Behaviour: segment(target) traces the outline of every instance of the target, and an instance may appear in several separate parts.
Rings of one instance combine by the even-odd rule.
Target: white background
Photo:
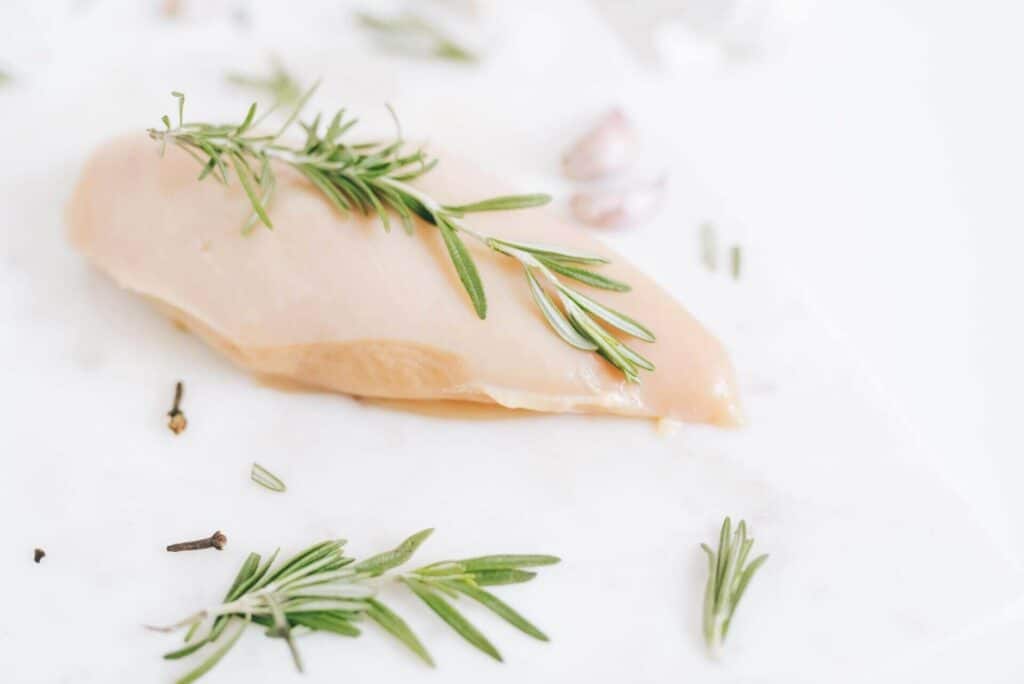
[[[0,566],[15,608],[0,630],[0,658],[17,681],[169,681],[179,671],[158,661],[170,640],[141,632],[140,623],[174,620],[215,598],[245,552],[343,533],[365,554],[429,523],[440,527],[429,556],[509,550],[560,552],[568,562],[509,598],[556,637],[543,647],[487,625],[511,662],[493,668],[399,598],[443,666],[425,673],[377,633],[345,644],[309,640],[310,679],[394,665],[391,676],[446,681],[480,676],[562,681],[579,675],[663,682],[695,672],[725,681],[798,681],[880,668],[874,676],[943,681],[1017,681],[1024,666],[1012,645],[1021,635],[1013,581],[1024,519],[1014,401],[1020,384],[1019,268],[1021,133],[1019,10],[1007,3],[837,3],[787,8],[755,60],[724,60],[698,42],[673,72],[638,65],[603,19],[582,3],[503,8],[495,21],[502,39],[480,73],[368,56],[341,3],[251,3],[252,27],[243,33],[227,17],[238,3],[222,2],[168,25],[149,3],[6,3],[0,11],[0,63],[17,78],[1,95],[4,350],[11,360],[4,400],[3,548]],[[167,90],[186,89],[196,116],[234,116],[248,100],[221,81],[226,69],[259,71],[272,50],[300,75],[325,79],[318,106],[345,103],[365,111],[369,129],[386,125],[379,103],[394,102],[411,132],[460,143],[482,164],[499,157],[516,185],[568,191],[557,178],[557,158],[566,141],[606,105],[624,104],[648,139],[648,168],[670,168],[673,200],[652,225],[609,238],[713,326],[734,350],[746,389],[781,383],[778,398],[751,397],[752,426],[741,436],[688,431],[668,442],[631,423],[546,419],[459,423],[261,388],[86,268],[63,242],[61,209],[86,153],[114,133],[151,124],[172,106]],[[701,560],[692,550],[727,510],[748,515],[772,560],[736,629],[733,660],[719,665],[704,662],[687,610],[699,592]],[[735,287],[696,270],[695,225],[707,217],[748,246],[749,280]],[[891,563],[891,550],[908,551],[907,568],[935,573],[907,584],[908,629],[878,593],[849,579]],[[286,656],[253,634],[220,667],[220,681],[287,670]],[[186,558],[163,555],[162,544],[218,526],[230,533],[229,551]],[[173,441],[159,422],[174,378],[189,380],[190,432]],[[271,499],[244,480],[255,453],[291,484],[287,498]],[[823,535],[848,532],[862,568]],[[798,310],[807,320],[782,332],[766,319]],[[39,567],[26,562],[36,544],[51,552]],[[807,598],[813,581],[825,582],[823,605]],[[927,538],[899,546],[904,527]],[[808,636],[807,616],[828,639]],[[922,531],[918,516],[943,523]]]

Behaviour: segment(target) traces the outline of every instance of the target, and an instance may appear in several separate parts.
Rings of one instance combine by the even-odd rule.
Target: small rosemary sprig
[[[271,62],[272,71],[269,76],[260,76],[231,72],[226,77],[229,82],[235,85],[267,93],[272,99],[273,105],[291,105],[298,101],[304,93],[299,84],[278,59],[274,58]]]
[[[356,14],[357,21],[365,28],[377,33],[384,45],[396,51],[415,55],[420,54],[441,59],[466,63],[475,63],[480,60],[475,53],[461,45],[434,24],[418,14],[404,13],[394,17],[385,17],[361,12]]]
[[[717,553],[705,544],[700,544],[710,560],[703,607],[703,631],[705,640],[712,654],[717,654],[726,637],[737,606],[755,572],[768,558],[767,554],[759,556],[748,563],[748,557],[754,540],[747,537],[746,523],[741,520],[733,534],[730,517],[726,517],[721,528]]]
[[[273,227],[268,210],[276,186],[273,162],[288,164],[308,179],[341,214],[357,213],[378,216],[387,231],[395,215],[407,233],[414,234],[414,217],[438,229],[456,271],[479,318],[486,318],[487,304],[484,288],[472,255],[463,240],[463,235],[479,242],[494,253],[516,260],[522,267],[533,298],[556,333],[569,344],[581,350],[599,354],[621,371],[629,382],[638,382],[640,370],[654,371],[654,365],[607,330],[607,326],[650,343],[656,338],[647,327],[565,284],[562,279],[574,280],[595,288],[619,292],[628,291],[630,286],[597,273],[594,268],[609,261],[601,256],[545,245],[507,240],[483,234],[469,227],[463,220],[467,213],[516,210],[545,205],[551,197],[539,194],[498,197],[463,205],[444,205],[408,183],[430,171],[437,162],[420,149],[406,153],[400,132],[392,142],[351,144],[340,140],[358,121],[338,111],[323,131],[319,114],[310,124],[300,123],[307,137],[300,147],[283,144],[280,137],[298,120],[299,114],[317,86],[301,97],[293,112],[275,134],[252,132],[264,118],[256,121],[257,104],[253,102],[241,124],[219,125],[183,121],[184,94],[171,93],[178,101],[177,127],[164,115],[164,128],[147,130],[164,148],[169,141],[189,153],[202,167],[199,180],[211,175],[226,185],[230,171],[236,175],[254,210],[242,227],[247,234],[259,223]]]
[[[350,637],[360,636],[360,622],[367,618],[398,639],[427,664],[434,665],[432,657],[406,622],[376,597],[380,577],[408,561],[433,530],[428,528],[406,539],[394,549],[357,562],[344,554],[345,540],[328,540],[312,546],[275,567],[276,551],[264,563],[258,554],[250,554],[241,567],[222,603],[158,631],[170,631],[187,628],[184,647],[164,655],[166,659],[181,659],[206,649],[207,657],[179,680],[178,684],[191,683],[214,667],[229,651],[252,622],[266,628],[266,636],[284,640],[297,669],[302,671],[302,662],[295,640],[302,635],[319,631]],[[537,573],[523,569],[559,563],[558,557],[543,555],[496,555],[430,564],[396,577],[469,643],[500,662],[502,656],[489,640],[457,610],[450,600],[463,596],[479,603],[530,636],[547,642],[548,636],[483,587],[530,581]]]

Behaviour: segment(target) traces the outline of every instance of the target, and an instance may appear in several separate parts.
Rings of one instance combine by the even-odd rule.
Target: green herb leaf
[[[596,351],[598,347],[580,334],[576,330],[553,303],[527,267],[525,272],[534,300],[551,326],[562,339],[572,346],[585,351]]]
[[[541,641],[549,641],[548,637],[540,630],[509,606],[492,594],[464,581],[454,580],[444,580],[443,584],[475,600],[523,632]]]
[[[282,492],[286,491],[286,486],[282,480],[262,466],[257,463],[253,463],[250,476],[252,481],[261,486],[269,490],[276,492]]]
[[[601,319],[624,332],[648,342],[655,342],[655,336],[651,331],[641,324],[625,315],[604,306],[592,299],[573,289],[560,285],[559,290],[585,311]]]
[[[411,536],[405,540],[394,549],[374,556],[358,563],[354,567],[356,571],[373,576],[377,576],[408,561],[420,546],[433,532],[433,528],[427,528]]]
[[[485,570],[519,569],[526,567],[538,567],[556,564],[560,562],[560,558],[549,555],[504,554],[498,555],[482,556],[459,561],[468,573]]]
[[[176,684],[190,684],[195,681],[208,672],[231,650],[245,631],[252,618],[246,617],[234,635],[198,666],[184,676],[177,680]]]
[[[537,256],[538,260],[548,268],[555,272],[593,287],[612,291],[623,292],[631,291],[631,287],[627,284],[588,270],[569,265],[543,256]]]
[[[714,225],[709,222],[702,225],[700,231],[700,239],[701,255],[702,261],[707,269],[713,272],[717,270],[718,256],[718,244],[717,233]]]
[[[236,128],[234,135],[238,136],[243,134],[251,125],[254,119],[257,108],[257,103],[253,102],[250,107],[243,122]]]
[[[256,193],[256,189],[251,174],[252,173],[245,161],[239,154],[235,153],[230,155],[230,159],[233,167],[246,194],[252,204],[253,210],[262,222],[267,228],[272,229],[273,225],[265,211],[262,203]]]
[[[449,212],[460,215],[468,213],[479,212],[504,211],[514,210],[537,207],[548,204],[551,200],[550,194],[529,194],[523,195],[502,196],[464,205],[445,205],[444,209]]]
[[[402,579],[417,596],[427,604],[431,609],[468,642],[496,660],[502,661],[501,655],[485,636],[480,632],[445,599],[434,591],[426,584],[418,580],[407,577]]]
[[[275,139],[279,138],[295,122],[309,100],[319,87],[320,83],[318,80],[314,85],[307,90],[298,100],[295,105],[292,112],[283,124],[276,135],[272,136]]]
[[[474,262],[468,250],[454,229],[447,221],[441,220],[437,224],[453,264],[458,274],[459,278],[466,290],[477,314],[480,319],[486,319],[487,307],[484,289]]]
[[[479,586],[491,586],[513,584],[526,582],[531,580],[538,576],[536,572],[517,569],[498,569],[494,570],[479,570],[472,573],[473,581]]]
[[[536,256],[546,257],[561,262],[595,264],[605,264],[610,262],[606,258],[585,252],[571,249],[556,247],[539,243],[524,242],[493,238],[493,242],[520,250]]]
[[[342,636],[357,637],[362,633],[353,623],[349,614],[339,611],[315,611],[313,612],[290,612],[287,618],[292,625],[300,625],[313,630],[328,632]]]
[[[259,565],[260,555],[255,553],[250,553],[239,570],[225,597],[225,601],[229,601],[236,597],[235,593],[248,579],[254,575]]]
[[[404,620],[379,601],[371,598],[367,612],[367,616],[373,620],[384,629],[398,639],[432,668],[435,664],[429,653],[415,634]]]
[[[731,275],[734,280],[739,280],[741,275],[742,263],[742,253],[740,245],[733,245],[730,250]]]

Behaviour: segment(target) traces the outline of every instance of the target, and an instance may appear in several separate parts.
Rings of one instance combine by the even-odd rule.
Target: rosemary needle
[[[162,119],[165,128],[147,131],[163,148],[170,142],[190,154],[201,166],[200,181],[210,175],[225,184],[234,173],[251,203],[252,212],[242,225],[245,234],[260,224],[273,228],[269,210],[276,186],[273,162],[287,164],[303,175],[343,216],[352,213],[377,216],[387,232],[396,218],[407,233],[413,236],[417,220],[438,230],[453,266],[478,318],[486,318],[488,308],[484,285],[464,237],[480,243],[492,253],[515,260],[521,266],[534,300],[554,332],[569,344],[585,352],[596,353],[620,370],[628,382],[639,382],[640,371],[654,371],[654,365],[609,330],[651,343],[655,335],[641,324],[565,284],[566,279],[611,292],[628,291],[629,285],[603,276],[594,270],[609,261],[601,256],[553,246],[509,240],[476,231],[463,220],[468,213],[521,210],[546,204],[551,197],[541,194],[503,196],[466,204],[445,205],[408,183],[431,171],[438,160],[429,158],[422,149],[406,152],[400,134],[390,142],[350,144],[341,139],[357,122],[340,109],[325,125],[320,116],[302,125],[306,141],[298,146],[284,144],[280,137],[295,123],[316,86],[301,97],[279,132],[272,134],[255,133],[257,104],[253,103],[240,123],[225,125],[184,122],[184,94],[171,93],[178,101],[177,126],[166,115]]]
[[[407,562],[434,530],[425,528],[394,548],[358,562],[344,554],[345,540],[328,540],[315,544],[287,560],[276,564],[276,551],[264,562],[258,554],[249,554],[220,604],[199,612],[172,626],[152,629],[168,632],[187,628],[184,646],[163,656],[174,661],[204,652],[208,655],[177,682],[187,684],[207,673],[227,654],[252,622],[265,628],[267,636],[283,639],[298,670],[303,669],[294,638],[304,633],[323,632],[345,637],[359,637],[364,619],[374,622],[429,665],[435,661],[406,622],[376,597],[380,578]],[[453,604],[460,595],[474,601],[526,634],[546,642],[547,636],[497,597],[482,587],[531,581],[537,573],[523,569],[545,566],[560,562],[555,556],[502,554],[435,563],[393,576],[468,642],[499,662],[502,654]]]
[[[731,275],[734,280],[739,280],[741,275],[742,261],[742,250],[740,245],[733,245],[730,250],[730,255]]]
[[[253,463],[250,475],[252,481],[261,486],[269,490],[276,492],[282,492],[286,491],[285,483],[275,475],[262,466],[257,463]]]
[[[716,552],[705,544],[701,544],[702,550],[708,555],[709,567],[703,607],[703,631],[705,640],[713,655],[717,655],[726,637],[737,606],[754,574],[769,557],[765,554],[747,562],[754,540],[747,536],[746,524],[742,519],[733,534],[730,517],[726,517],[721,527],[718,548]]]
[[[701,257],[704,264],[708,270],[713,272],[717,270],[717,253],[718,247],[717,242],[717,232],[713,223],[707,222],[702,225],[700,231],[701,253]]]

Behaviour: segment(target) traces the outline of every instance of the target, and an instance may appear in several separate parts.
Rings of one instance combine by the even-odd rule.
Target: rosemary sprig
[[[193,669],[178,680],[178,684],[193,682],[214,667],[230,650],[252,622],[265,628],[267,636],[284,640],[298,671],[303,666],[295,641],[301,635],[319,631],[354,638],[361,634],[360,624],[365,617],[379,625],[430,666],[435,662],[408,624],[376,597],[378,579],[408,561],[433,530],[428,528],[406,539],[396,548],[358,562],[344,555],[345,540],[328,540],[312,546],[276,566],[277,550],[264,562],[257,553],[248,555],[221,603],[168,627],[152,629],[170,631],[187,628],[184,646],[163,656],[167,659],[180,659],[204,651],[208,655]],[[500,662],[502,656],[489,640],[457,610],[450,600],[462,595],[477,602],[525,633],[546,642],[546,635],[482,586],[529,582],[537,573],[523,569],[559,563],[557,557],[542,555],[498,555],[434,563],[396,577],[469,643]]]
[[[269,76],[258,76],[232,72],[226,75],[227,81],[235,85],[267,93],[272,99],[273,105],[292,105],[298,101],[304,93],[299,84],[278,59],[274,58],[271,62],[271,72]]]
[[[356,13],[356,19],[363,27],[377,33],[384,45],[397,51],[413,54],[422,54],[436,58],[465,63],[475,63],[480,60],[475,53],[461,45],[440,28],[420,15],[412,13],[404,13],[394,17],[386,17],[364,13]]]
[[[257,484],[269,490],[276,492],[286,492],[286,486],[283,481],[258,463],[253,463],[250,475],[251,480]]]
[[[705,640],[712,654],[717,654],[726,637],[737,606],[754,574],[769,557],[766,553],[748,562],[748,557],[754,540],[747,537],[746,523],[742,519],[733,534],[730,517],[726,517],[721,528],[717,553],[705,544],[700,544],[709,559],[709,569],[703,605],[703,631]]]
[[[534,300],[555,332],[569,344],[581,350],[599,354],[621,371],[628,381],[637,382],[641,370],[654,371],[654,365],[609,332],[608,327],[650,343],[656,338],[648,328],[567,285],[562,279],[580,282],[595,288],[619,292],[630,290],[628,285],[596,273],[595,268],[609,261],[599,256],[551,246],[507,240],[483,234],[469,227],[463,220],[467,213],[518,210],[547,204],[550,196],[538,194],[498,197],[463,205],[444,205],[408,183],[429,172],[437,162],[420,149],[406,153],[400,132],[391,142],[353,144],[342,142],[342,136],[358,122],[341,110],[324,126],[319,115],[309,123],[300,123],[307,137],[301,146],[288,146],[280,138],[294,124],[316,86],[302,96],[284,125],[274,134],[255,133],[257,104],[253,102],[241,124],[219,125],[183,121],[184,94],[171,93],[178,101],[177,126],[163,116],[164,129],[149,129],[149,135],[164,147],[169,142],[188,152],[202,167],[199,180],[212,176],[226,184],[230,173],[235,173],[251,204],[253,212],[243,224],[243,233],[249,233],[258,223],[273,228],[268,209],[276,185],[273,162],[287,164],[306,177],[341,214],[355,213],[378,216],[386,231],[396,216],[407,233],[414,234],[415,217],[439,230],[452,263],[478,317],[487,317],[487,298],[473,255],[462,239],[467,236],[496,254],[516,260],[522,267]]]

